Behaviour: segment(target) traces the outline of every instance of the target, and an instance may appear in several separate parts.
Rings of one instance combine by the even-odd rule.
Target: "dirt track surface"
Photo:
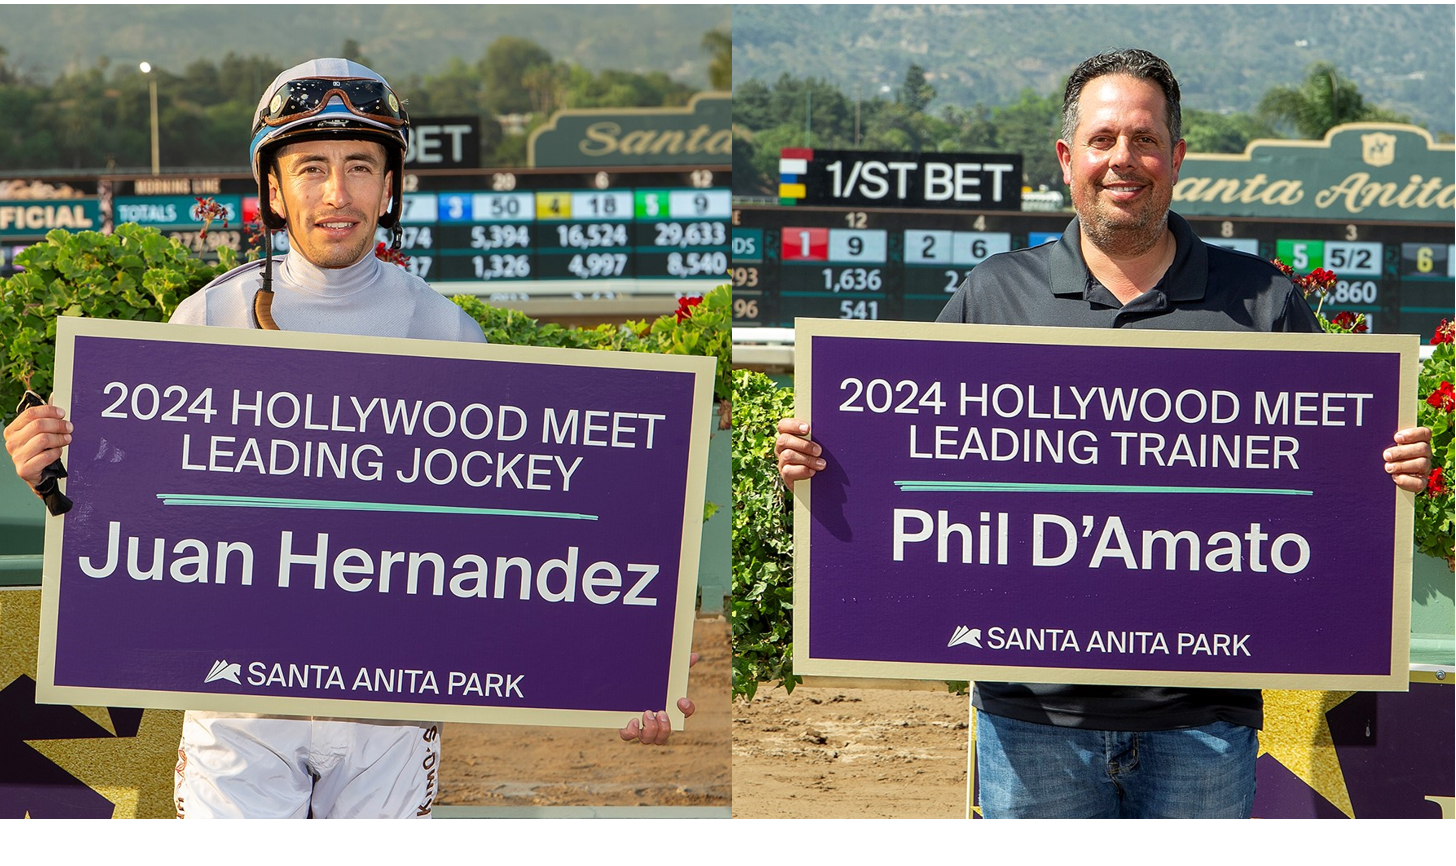
[[[800,686],[790,696],[781,688],[762,687],[753,701],[733,703],[733,813],[735,818],[965,818],[968,698],[941,691],[812,688]]]
[[[731,669],[729,626],[721,616],[696,620],[692,648],[703,656],[689,676],[689,696],[698,706],[685,731],[675,732],[667,747],[645,747],[622,742],[616,731],[568,728],[508,728],[492,725],[447,724],[443,726],[440,806],[727,806],[732,798],[729,708]]]

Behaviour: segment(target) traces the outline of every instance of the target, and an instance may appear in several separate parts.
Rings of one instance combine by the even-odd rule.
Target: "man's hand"
[[[1383,452],[1385,471],[1391,476],[1394,483],[1403,490],[1418,494],[1425,489],[1431,466],[1432,451],[1430,446],[1432,431],[1424,426],[1398,431],[1394,436],[1394,444]]]
[[[775,455],[781,480],[787,485],[810,478],[827,465],[820,455],[822,450],[820,446],[806,438],[810,431],[808,424],[797,419],[785,418],[778,422],[777,429],[779,434],[774,445]]]
[[[64,412],[56,406],[45,405],[32,407],[21,413],[4,431],[5,444],[18,476],[33,488],[40,483],[42,469],[61,457],[61,450],[71,442],[72,424],[64,419]]]
[[[644,745],[666,745],[672,732],[671,721],[665,711],[652,712],[647,710],[642,716],[641,721],[635,718],[631,719],[624,728],[619,730],[619,734],[623,741],[629,742],[636,741]],[[695,703],[687,698],[682,698],[677,701],[677,706],[686,719],[695,712]],[[700,657],[699,653],[690,653],[690,668],[698,662]]]

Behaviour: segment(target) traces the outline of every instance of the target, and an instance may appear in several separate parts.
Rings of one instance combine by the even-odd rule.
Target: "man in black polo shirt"
[[[1179,216],[1168,211],[1184,152],[1178,84],[1165,62],[1146,51],[1131,49],[1099,55],[1083,62],[1068,80],[1057,152],[1077,215],[1058,243],[994,256],[976,267],[938,317],[939,322],[1219,331],[1320,332],[1320,325],[1297,289],[1274,266],[1253,256],[1205,245]],[[995,817],[1247,817],[1252,811],[1262,701],[1259,690],[1173,688],[980,682],[976,687],[978,768],[983,815]],[[1429,429],[1400,430],[1381,457],[1395,484],[1414,493],[1424,489],[1430,459]],[[784,483],[804,480],[826,466],[804,423],[784,418],[775,450]]]

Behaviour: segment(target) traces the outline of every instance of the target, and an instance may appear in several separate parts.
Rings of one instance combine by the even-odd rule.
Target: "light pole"
[[[151,154],[151,167],[153,175],[159,175],[159,132],[157,86],[156,78],[152,74],[152,67],[149,62],[144,61],[139,64],[139,69],[143,74],[148,76],[150,95]]]

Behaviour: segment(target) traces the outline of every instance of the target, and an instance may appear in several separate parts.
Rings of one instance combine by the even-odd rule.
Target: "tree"
[[[9,168],[39,168],[50,167],[45,160],[56,150],[51,129],[38,127],[34,121],[24,124],[0,124],[0,164]],[[22,117],[35,118],[43,109],[47,101],[43,88],[17,85],[8,86],[0,85],[0,117]]]
[[[50,128],[56,136],[57,149],[52,158],[54,166],[78,169],[97,164],[96,152],[108,150],[110,131],[105,115],[108,101],[104,95],[105,84],[101,68],[94,66],[90,69],[66,74],[51,88],[52,102],[45,106],[37,119]],[[63,98],[55,99],[56,94],[64,94]]]
[[[1279,137],[1268,123],[1252,115],[1244,113],[1221,114],[1215,112],[1185,108],[1182,113],[1183,133],[1189,153],[1243,153],[1249,142],[1261,138]]]
[[[912,63],[908,68],[896,101],[903,105],[912,113],[922,113],[926,105],[935,98],[936,92],[933,86],[928,83],[924,68]]]
[[[209,105],[224,101],[225,97],[219,79],[217,66],[208,59],[198,59],[187,65],[182,75],[176,82],[174,93],[179,99],[200,105]]]
[[[422,116],[426,113],[440,115],[481,115],[485,109],[485,94],[477,71],[458,58],[452,57],[440,74],[426,77],[418,96],[413,97],[409,111]]]
[[[1303,82],[1296,87],[1273,87],[1260,99],[1259,116],[1267,122],[1292,126],[1301,137],[1308,139],[1321,139],[1328,130],[1340,124],[1361,121],[1409,122],[1408,118],[1375,106],[1367,106],[1356,85],[1351,81],[1340,77],[1334,64],[1322,61],[1311,66]]]
[[[761,80],[749,79],[745,81],[734,83],[732,106],[732,121],[734,126],[754,131],[766,129],[778,122],[773,112],[771,91]]]
[[[731,34],[721,30],[714,30],[705,34],[702,41],[702,47],[710,53],[709,77],[710,85],[714,90],[730,90],[733,85],[732,60],[732,43]]]
[[[549,52],[531,40],[513,36],[501,36],[489,45],[481,60],[476,63],[476,70],[482,79],[486,101],[497,114],[527,113],[533,110],[530,94],[522,81],[524,73],[536,66],[552,64],[552,58]]]
[[[500,136],[494,149],[483,154],[483,160],[485,164],[496,167],[526,166],[528,162],[527,146],[530,128],[525,135],[504,135]]]
[[[606,69],[594,77],[587,70],[581,70],[582,74],[574,78],[567,97],[568,106],[575,108],[680,106],[686,104],[693,92],[691,87],[672,81],[664,72],[656,71],[644,74]]]
[[[567,63],[539,63],[524,71],[521,77],[522,88],[529,96],[530,110],[535,113],[549,115],[558,109],[567,107],[575,70]],[[585,70],[580,70],[581,74],[586,75]]]
[[[0,46],[0,86],[7,86],[19,83],[19,77],[15,71],[11,69],[5,62],[5,58],[8,52],[4,46]],[[730,81],[731,79],[731,68],[730,70]]]
[[[929,115],[919,112],[900,102],[883,102],[877,101],[861,104],[861,145],[864,149],[907,152],[936,150],[949,129],[944,123]]]
[[[740,136],[735,129],[732,144],[732,188],[735,195],[767,195],[772,193],[766,178],[761,174],[758,164],[759,148],[753,139]]]
[[[817,130],[806,143],[803,124],[801,119],[797,124],[789,123],[756,133],[753,141],[757,152],[749,155],[757,174],[762,178],[767,179],[767,184],[776,192],[781,151],[786,148],[803,148],[806,144],[811,147],[824,147],[830,145],[819,138]]]
[[[362,53],[362,49],[358,41],[352,38],[347,38],[344,42],[339,55],[340,57],[363,65],[372,68],[374,64]]]
[[[649,107],[686,105],[694,90],[661,72],[605,71],[598,75],[567,62],[553,62],[546,51],[528,40],[507,36],[493,42],[476,64],[450,57],[434,75],[411,74],[394,82],[410,114],[420,117],[436,114],[474,115],[482,118],[482,154],[488,163],[517,166],[525,161],[526,137],[506,134],[493,117],[503,113],[535,114],[528,123],[539,124],[554,110],[566,107]],[[99,60],[90,68],[70,71],[51,84],[42,84],[16,72],[5,49],[0,46],[0,117],[22,118],[26,121],[0,125],[0,166],[10,170],[118,167],[136,169],[148,165],[150,148],[148,80],[134,65]],[[165,167],[245,166],[247,140],[259,94],[273,81],[281,65],[266,57],[240,57],[231,53],[219,60],[204,58],[191,62],[179,76],[158,68],[153,72],[158,88],[161,161]],[[367,64],[356,41],[345,40],[341,54]]]
[[[820,147],[846,146],[853,141],[854,105],[831,83],[814,78],[799,80],[783,74],[768,94],[766,104],[754,106],[748,113],[757,125],[750,124],[734,105],[735,122],[757,132],[780,126],[797,126],[800,142],[788,146],[803,146],[807,112],[809,130]],[[739,97],[735,92],[735,104]]]
[[[228,99],[245,104],[250,111],[255,107],[262,92],[274,79],[283,66],[268,57],[242,57],[229,51],[219,63],[218,80]]]
[[[994,151],[998,145],[997,131],[991,119],[991,110],[979,103],[967,110],[956,106],[944,106],[939,119],[946,129],[937,149],[946,152],[983,152]]]
[[[1055,154],[1055,142],[1060,134],[1062,101],[1060,95],[1042,96],[1028,88],[1022,91],[1019,101],[1009,106],[998,106],[991,111],[991,120],[997,131],[998,146],[1004,151],[1017,152],[1023,154],[1025,182],[1034,189],[1043,183],[1053,190],[1063,186],[1060,166]]]

